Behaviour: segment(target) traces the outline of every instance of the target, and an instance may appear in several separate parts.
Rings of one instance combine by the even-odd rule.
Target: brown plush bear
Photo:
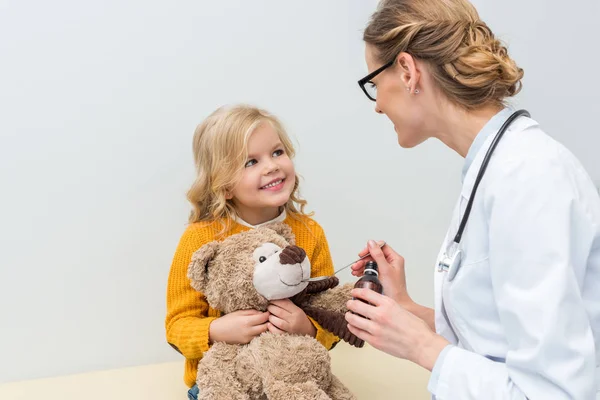
[[[316,282],[306,282],[310,275],[310,263],[303,249],[294,245],[294,236],[288,225],[277,223],[230,236],[221,242],[214,241],[205,245],[194,253],[188,271],[192,286],[203,294],[211,307],[226,313],[244,309],[266,310],[270,300],[290,298],[325,328],[356,347],[361,347],[364,343],[349,332],[344,317],[346,310],[345,303],[350,297],[351,284],[339,286],[335,277]],[[348,389],[332,374],[329,353],[317,340],[309,336],[285,334],[277,335],[266,331],[246,345],[232,345],[215,342],[199,363],[197,381],[200,390],[199,399],[214,400],[256,399],[283,400],[337,400],[356,399]]]

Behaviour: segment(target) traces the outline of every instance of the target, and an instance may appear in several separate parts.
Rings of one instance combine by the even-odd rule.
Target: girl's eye
[[[278,157],[284,154],[285,153],[283,149],[278,149],[280,150],[277,150],[272,154],[276,157]]]
[[[258,162],[254,159],[250,159],[252,160],[248,160],[245,165],[246,169],[248,167],[250,167],[256,164]]]

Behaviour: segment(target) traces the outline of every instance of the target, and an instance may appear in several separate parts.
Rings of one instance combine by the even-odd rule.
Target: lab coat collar
[[[468,167],[464,177],[463,184],[461,192],[461,196],[468,200],[472,192],[476,178],[484,159],[486,153],[497,134],[499,129],[504,122],[503,120],[497,130],[488,136],[478,149],[476,149],[476,153],[473,157],[472,161]],[[496,148],[494,154],[498,151],[502,144],[502,143],[512,131],[521,131],[538,124],[535,120],[522,116],[513,121]],[[492,161],[494,157],[492,154]],[[485,181],[485,175],[483,179]]]
[[[489,137],[496,134],[504,123],[514,111],[511,107],[505,107],[491,118],[484,126],[479,133],[478,133],[470,147],[466,156],[462,171],[462,181],[464,182],[465,177],[475,157],[479,150]]]

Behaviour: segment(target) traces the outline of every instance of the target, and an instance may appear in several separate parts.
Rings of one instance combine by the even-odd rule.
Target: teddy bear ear
[[[192,287],[199,291],[204,292],[207,283],[208,263],[213,259],[217,252],[219,245],[218,241],[213,241],[204,245],[193,254],[192,259],[188,267],[187,277],[190,279]]]
[[[295,245],[295,236],[290,226],[286,224],[281,222],[269,224],[264,227],[271,229],[281,236],[291,245]]]

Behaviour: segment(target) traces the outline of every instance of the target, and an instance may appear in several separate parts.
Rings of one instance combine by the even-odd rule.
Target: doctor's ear
[[[417,60],[409,54],[405,52],[401,52],[396,59],[396,67],[400,75],[402,82],[409,92],[410,93],[419,93],[417,87],[421,77],[421,65],[418,64]]]

